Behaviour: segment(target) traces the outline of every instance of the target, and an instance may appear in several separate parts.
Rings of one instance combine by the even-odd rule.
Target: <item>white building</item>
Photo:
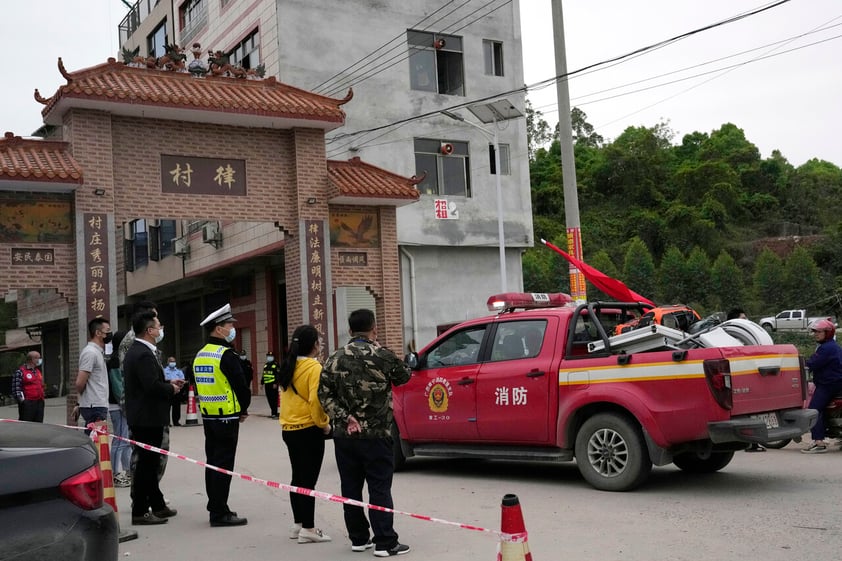
[[[353,86],[354,99],[343,107],[347,113],[346,125],[328,134],[327,156],[333,160],[355,157],[406,176],[428,174],[419,185],[421,201],[398,209],[398,240],[401,256],[404,341],[418,349],[435,337],[437,326],[487,313],[486,298],[501,291],[497,190],[492,143],[494,124],[483,124],[465,107],[505,99],[523,114],[524,94],[517,90],[524,85],[518,2],[421,0],[391,3],[380,0],[342,0],[315,2],[311,0],[140,0],[120,26],[121,47],[131,50],[139,47],[141,56],[163,56],[165,43],[182,45],[189,58],[192,44],[228,54],[231,62],[250,69],[263,65],[268,76],[275,76],[283,83],[340,98]],[[525,119],[519,118],[497,123],[500,147],[506,281],[509,292],[522,290],[521,253],[533,243]],[[336,300],[351,306],[365,301],[365,295],[343,294]],[[485,129],[481,130],[440,113],[444,109]]]

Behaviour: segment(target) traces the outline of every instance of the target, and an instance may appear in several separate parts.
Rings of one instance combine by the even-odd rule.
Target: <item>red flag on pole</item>
[[[563,257],[570,263],[581,271],[589,282],[604,293],[620,302],[641,302],[655,306],[655,303],[649,299],[629,289],[624,283],[605,274],[593,267],[575,258],[548,241],[541,239],[543,244]]]

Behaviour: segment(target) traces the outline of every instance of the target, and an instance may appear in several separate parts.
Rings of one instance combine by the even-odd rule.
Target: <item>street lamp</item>
[[[491,103],[469,106],[468,109],[485,124],[493,124],[492,130],[467,120],[457,114],[444,110],[440,112],[448,117],[474,127],[493,142],[495,161],[496,188],[498,231],[499,261],[501,293],[507,293],[507,280],[505,250],[504,223],[502,199],[500,149],[498,135],[497,122],[521,117],[523,115],[507,100],[499,100]]]

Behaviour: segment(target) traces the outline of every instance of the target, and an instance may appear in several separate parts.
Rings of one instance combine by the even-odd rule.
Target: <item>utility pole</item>
[[[562,0],[552,0],[552,18],[554,33],[554,44],[556,76],[565,76],[557,81],[557,97],[562,170],[567,242],[567,252],[580,261],[584,261],[583,256],[576,176],[568,82],[562,7]],[[569,265],[570,293],[575,301],[582,302],[587,300],[586,288],[584,275],[575,266]]]

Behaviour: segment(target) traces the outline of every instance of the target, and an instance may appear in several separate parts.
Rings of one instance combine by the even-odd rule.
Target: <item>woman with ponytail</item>
[[[278,382],[281,389],[280,420],[283,440],[287,446],[292,469],[291,485],[309,489],[315,489],[322,463],[325,449],[325,439],[331,432],[330,422],[319,401],[318,388],[322,366],[316,358],[320,352],[319,334],[312,325],[302,325],[294,330],[289,350],[278,368]],[[289,539],[297,539],[298,544],[328,542],[332,539],[314,526],[315,498],[290,491],[290,500],[294,518],[294,524],[290,531]]]

